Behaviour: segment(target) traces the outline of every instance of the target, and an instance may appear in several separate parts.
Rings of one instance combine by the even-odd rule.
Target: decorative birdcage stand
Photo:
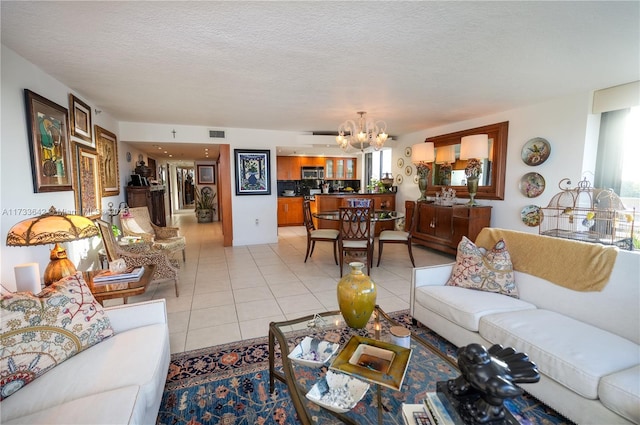
[[[633,250],[633,239],[635,210],[625,208],[620,199],[611,189],[602,189],[592,188],[590,182],[585,179],[579,182],[577,187],[571,188],[571,181],[567,177],[559,182],[560,192],[553,197],[546,208],[541,208],[542,215],[538,233],[543,235],[618,246],[624,249]]]

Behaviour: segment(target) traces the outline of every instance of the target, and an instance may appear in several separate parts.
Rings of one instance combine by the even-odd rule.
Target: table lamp
[[[470,200],[467,204],[469,206],[474,206],[478,205],[474,199],[477,193],[479,176],[482,171],[482,165],[480,160],[488,157],[488,134],[480,134],[476,135],[461,137],[460,160],[468,160],[465,170],[465,174],[467,178],[467,184]]]
[[[68,259],[66,251],[60,244],[98,235],[98,230],[94,223],[86,217],[75,215],[69,215],[58,211],[52,206],[48,212],[39,216],[24,220],[14,225],[7,233],[6,246],[29,246],[51,244],[55,244],[50,254],[50,262],[44,271],[44,282],[47,286],[62,278],[76,273],[76,269],[72,262]]]
[[[441,166],[439,168],[440,179],[439,183],[440,185],[449,186],[451,183],[451,177],[452,165],[450,165],[456,161],[455,145],[450,145],[446,146],[441,146],[436,149],[436,156],[435,163]]]
[[[412,148],[412,153],[411,157],[412,163],[416,165],[419,178],[418,183],[421,195],[418,202],[427,200],[426,195],[428,184],[429,175],[431,170],[431,165],[435,160],[434,142],[426,142],[413,145]]]

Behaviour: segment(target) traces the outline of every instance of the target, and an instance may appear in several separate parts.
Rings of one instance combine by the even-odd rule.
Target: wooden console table
[[[444,252],[455,255],[457,251],[457,247],[463,236],[465,236],[474,242],[478,234],[484,227],[490,227],[491,211],[491,206],[479,206],[469,207],[465,205],[444,206],[426,202],[421,202],[405,201],[406,217],[406,222],[410,223],[413,215],[417,214],[417,222],[415,230],[412,234],[412,242]]]

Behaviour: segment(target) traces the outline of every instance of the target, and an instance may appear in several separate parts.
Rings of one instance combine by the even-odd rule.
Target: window
[[[626,109],[602,113],[594,187],[605,188],[612,188],[620,197],[626,207],[640,209],[640,172],[638,172],[638,161],[640,157],[640,106]]]
[[[364,154],[365,164],[365,186],[369,185],[372,179],[380,180],[385,173],[392,173],[392,149],[386,148],[379,151],[375,151]]]

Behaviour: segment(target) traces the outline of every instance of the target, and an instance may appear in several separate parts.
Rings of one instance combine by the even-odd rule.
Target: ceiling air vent
[[[225,131],[217,130],[210,130],[209,133],[209,137],[212,138],[219,138],[224,139],[225,137]]]

